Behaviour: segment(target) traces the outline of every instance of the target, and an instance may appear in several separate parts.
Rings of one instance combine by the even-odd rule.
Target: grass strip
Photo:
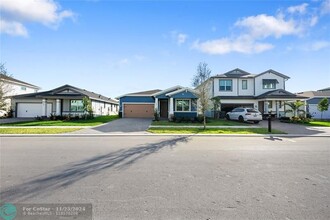
[[[79,128],[0,128],[0,134],[58,134],[71,132],[76,131],[81,129]]]
[[[248,123],[243,123],[235,121],[230,121],[222,119],[208,119],[207,126],[250,126],[254,124]],[[179,123],[175,122],[163,121],[154,121],[153,120],[152,125],[171,126],[203,126],[203,123],[197,123],[185,122]]]
[[[58,120],[50,121],[52,120],[42,121],[37,121],[21,122],[2,124],[0,125],[5,126],[53,126],[93,126],[100,125],[117,119],[120,117],[117,115],[112,115],[110,116],[101,116],[91,119],[83,120],[85,119],[73,120],[66,121],[64,120]]]
[[[326,127],[330,127],[330,121],[312,121],[307,125],[314,126],[319,126]]]

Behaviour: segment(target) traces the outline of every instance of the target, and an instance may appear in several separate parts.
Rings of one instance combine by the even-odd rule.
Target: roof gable
[[[153,96],[157,98],[159,97],[163,97],[165,94],[170,93],[172,92],[183,88],[182,86],[176,85],[178,86],[174,86],[164,90],[162,90],[154,94]]]
[[[299,96],[297,95],[289,92],[283,89],[276,89],[278,90],[273,90],[262,94],[256,97],[259,99],[262,98],[292,98],[303,99],[307,97]]]
[[[32,97],[40,98],[45,97],[52,97],[56,98],[57,96],[64,97],[79,97],[86,96],[93,100],[96,100],[111,103],[117,104],[118,102],[119,101],[92,92],[69,85],[65,85],[48,91],[35,93],[26,94],[14,96],[12,96],[17,98]]]
[[[278,72],[271,69],[268,70],[257,75],[254,77],[258,77],[267,73],[271,73],[278,76],[283,78],[286,79],[290,79],[290,77]]]
[[[172,97],[176,96],[177,97],[178,95],[183,97],[187,97],[187,95],[190,97],[195,98],[199,97],[197,95],[197,91],[194,90],[186,87],[187,88],[183,88],[166,94],[166,96]]]
[[[245,77],[243,78],[249,77],[253,77],[254,75],[250,73],[245,71],[238,68],[235,69],[230,71],[229,71],[223,74],[218,74],[215,76],[212,77],[228,78],[236,78]]]

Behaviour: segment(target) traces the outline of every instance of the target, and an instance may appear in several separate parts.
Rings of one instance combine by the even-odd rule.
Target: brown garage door
[[[129,118],[134,118],[132,117],[139,118],[152,118],[154,114],[154,104],[124,104],[124,117]]]

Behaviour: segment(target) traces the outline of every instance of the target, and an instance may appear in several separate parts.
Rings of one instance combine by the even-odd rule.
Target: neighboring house
[[[118,101],[95,93],[69,85],[65,85],[54,89],[43,92],[34,93],[12,96],[12,108],[14,111],[14,116],[19,117],[33,117],[40,116],[47,117],[51,115],[72,115],[74,116],[84,114],[83,108],[83,104],[82,99],[87,96],[92,102],[93,113],[95,116],[106,115],[111,115],[118,114]]]
[[[0,80],[5,93],[5,96],[8,97],[10,96],[23,94],[39,92],[37,91],[40,90],[40,87],[33,85],[29,83],[18,80],[12,77],[1,74],[0,75]],[[11,105],[11,99],[9,98],[5,100],[7,104],[7,108],[6,108],[8,111]]]
[[[187,117],[191,118],[197,116],[197,102],[198,96],[196,95],[196,91],[192,90],[192,89],[180,86],[176,86],[163,90],[158,90],[160,89],[139,92],[126,94],[116,98],[119,99],[119,110],[121,115],[126,118],[130,117],[143,118],[150,118],[154,117],[155,110],[161,118],[182,117]]]
[[[328,102],[330,103],[330,87],[327,88],[315,91],[308,91],[297,93],[297,95],[307,97],[309,98],[306,101],[306,109],[308,113],[313,117],[311,118],[320,119],[321,117],[321,113],[317,108],[319,102],[324,98],[328,98]],[[330,119],[330,105],[328,111],[324,111],[322,115],[322,119]]]
[[[236,107],[248,107],[257,109],[264,114],[268,114],[269,112],[276,117],[280,117],[285,115],[285,107],[284,102],[293,101],[300,99],[304,99],[304,97],[298,96],[285,90],[285,83],[290,77],[270,69],[259,74],[252,74],[237,68],[228,72],[211,77],[209,81],[211,97],[219,97],[221,101],[221,111],[227,112]],[[213,111],[208,112],[208,116],[213,116]]]

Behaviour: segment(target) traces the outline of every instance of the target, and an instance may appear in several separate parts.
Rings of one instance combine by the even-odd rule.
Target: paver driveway
[[[330,134],[330,127],[309,126],[299,124],[287,123],[283,123],[277,120],[273,120],[272,123],[272,128],[275,129],[280,130],[287,133],[288,134],[294,134],[299,135],[314,136],[316,135],[321,136],[329,136]],[[268,128],[268,121],[266,120],[262,120],[259,125],[262,127],[267,128]]]
[[[115,120],[100,126],[84,129],[74,132],[72,133],[89,134],[110,133],[119,133],[117,134],[124,133],[136,133],[140,134],[147,133],[146,131],[149,127],[152,121],[152,119],[137,118],[120,118],[122,119]]]

